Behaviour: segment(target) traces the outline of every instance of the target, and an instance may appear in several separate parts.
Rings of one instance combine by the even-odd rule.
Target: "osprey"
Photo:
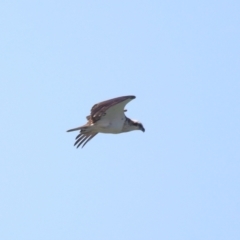
[[[101,102],[96,104],[92,107],[90,115],[86,117],[88,121],[85,125],[75,128],[67,130],[67,132],[76,131],[80,130],[80,133],[77,135],[75,144],[74,144],[77,148],[82,145],[82,147],[95,136],[99,133],[110,133],[115,134],[127,132],[135,130],[140,130],[144,132],[145,130],[143,126],[140,122],[133,120],[125,116],[124,112],[128,111],[124,109],[127,103],[136,98],[135,96],[123,96]]]

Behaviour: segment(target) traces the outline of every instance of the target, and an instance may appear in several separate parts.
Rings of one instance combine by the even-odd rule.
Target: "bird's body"
[[[80,130],[80,134],[76,137],[76,141],[74,145],[78,147],[83,143],[82,147],[90,140],[99,133],[108,133],[115,134],[132,131],[133,130],[139,130],[145,131],[145,130],[140,122],[132,120],[126,117],[124,113],[125,112],[124,108],[128,102],[135,98],[135,96],[123,96],[98,103],[93,106],[90,115],[86,117],[88,121],[85,125],[66,131],[68,132]]]

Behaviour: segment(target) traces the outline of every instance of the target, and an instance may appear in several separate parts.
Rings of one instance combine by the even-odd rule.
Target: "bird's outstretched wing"
[[[92,123],[94,123],[101,119],[102,117],[106,116],[106,118],[110,118],[109,119],[113,117],[117,118],[123,115],[126,110],[124,110],[124,108],[128,102],[129,102],[137,97],[130,95],[128,96],[124,96],[116,98],[111,99],[106,101],[101,102],[94,105],[91,110],[91,113],[88,117],[87,115],[87,119],[92,121]]]
[[[76,139],[76,143],[75,141],[74,146],[78,147],[77,148],[82,145],[82,148],[86,145],[88,141],[90,141],[93,137],[97,135],[99,133],[93,132],[95,133],[85,133],[85,134],[80,132],[75,139]]]

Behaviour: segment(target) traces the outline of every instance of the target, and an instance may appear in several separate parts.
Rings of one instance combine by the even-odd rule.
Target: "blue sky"
[[[1,34],[0,55],[1,160],[0,175],[0,238],[6,240],[71,239],[106,240],[119,239],[214,240],[240,240],[240,120],[240,56],[240,1],[50,1],[27,1],[0,1]],[[146,132],[135,131],[127,134],[111,135],[100,134],[89,142],[83,149],[75,149],[73,145],[76,133],[66,133],[67,129],[84,124],[93,104],[114,97],[132,94],[138,98],[128,104],[126,116],[143,122]]]

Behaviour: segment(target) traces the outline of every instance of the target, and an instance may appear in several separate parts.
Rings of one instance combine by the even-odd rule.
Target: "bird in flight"
[[[67,132],[80,131],[76,138],[74,146],[78,147],[82,145],[82,149],[86,144],[86,143],[99,133],[108,133],[115,134],[127,132],[135,130],[140,130],[144,132],[145,130],[143,126],[140,122],[133,120],[125,116],[125,112],[128,111],[124,109],[127,103],[136,98],[135,96],[124,96],[115,98],[101,102],[97,103],[92,107],[90,115],[86,117],[88,121],[85,125],[75,128],[67,130]]]

